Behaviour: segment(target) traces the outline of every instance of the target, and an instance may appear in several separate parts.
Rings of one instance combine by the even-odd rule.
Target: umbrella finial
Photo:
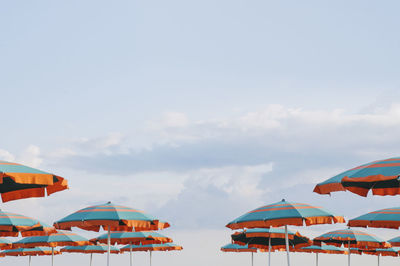
[[[282,202],[286,200],[284,199],[282,199]]]
[[[111,204],[111,201],[108,201],[107,204]]]

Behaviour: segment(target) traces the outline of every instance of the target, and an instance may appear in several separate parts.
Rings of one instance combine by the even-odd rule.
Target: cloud
[[[3,149],[0,149],[0,159],[3,160],[11,162],[14,162],[15,160],[15,156],[8,151]]]

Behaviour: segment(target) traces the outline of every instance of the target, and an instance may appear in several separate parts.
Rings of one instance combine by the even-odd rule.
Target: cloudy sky
[[[0,85],[2,100],[0,159],[19,162],[64,176],[69,180],[70,189],[47,198],[24,200],[2,204],[2,209],[39,218],[49,223],[83,207],[108,201],[140,209],[170,222],[172,227],[164,232],[185,248],[179,253],[154,255],[156,265],[242,265],[250,260],[246,254],[222,254],[218,248],[230,241],[230,231],[223,226],[245,212],[282,199],[320,205],[349,218],[376,209],[397,206],[393,197],[360,197],[343,192],[323,197],[312,192],[316,183],[347,169],[373,160],[399,156],[400,114],[400,46],[398,1],[260,1],[222,0],[184,1],[180,0],[162,1],[50,1],[9,1],[0,3]],[[57,265],[70,265],[70,261],[89,260],[80,256],[67,255],[57,258]],[[316,227],[298,229],[312,237],[334,227]],[[295,255],[298,264],[312,263],[314,255]],[[375,265],[375,260],[368,256],[358,256],[354,259],[367,265]],[[395,230],[371,230],[383,237],[397,236]],[[345,262],[345,257],[333,255],[327,266]],[[21,265],[25,259],[6,258],[8,265]],[[128,256],[112,257],[115,264],[128,263]],[[266,263],[265,255],[256,255],[256,265]],[[146,253],[135,256],[138,263],[146,263]],[[395,265],[395,259],[385,258],[385,265]],[[284,262],[284,255],[276,254],[276,261]],[[39,258],[34,260],[45,263],[49,258]],[[105,260],[98,258],[99,266]]]

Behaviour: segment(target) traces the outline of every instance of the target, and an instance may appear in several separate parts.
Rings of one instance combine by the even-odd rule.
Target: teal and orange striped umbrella
[[[60,220],[54,223],[54,226],[59,229],[64,229],[71,230],[71,227],[78,227],[85,230],[98,231],[102,228],[108,231],[108,246],[111,246],[110,241],[111,231],[143,231],[163,229],[169,227],[169,224],[144,213],[141,211],[130,208],[125,206],[115,205],[110,202],[109,203],[88,207],[80,210],[67,216]],[[107,266],[109,266],[109,259],[110,251],[107,254]]]
[[[120,244],[124,245],[129,244],[143,244],[141,245],[150,244],[156,244],[169,243],[173,241],[172,239],[157,232],[151,231],[143,231],[139,232],[111,232],[110,237],[111,245]],[[90,240],[93,242],[97,242],[107,244],[108,235],[104,234],[96,238]]]
[[[109,248],[105,245],[86,245],[84,246],[67,246],[59,250],[63,253],[83,253],[90,254],[90,266],[92,265],[93,255],[95,253],[99,254],[103,254],[107,252]],[[120,253],[120,251],[117,247],[111,246],[110,249],[110,253],[116,254]]]
[[[373,250],[377,248],[388,248],[392,246],[382,239],[378,237],[368,233],[351,229],[344,229],[328,232],[314,239],[314,243],[320,243],[322,242],[331,245],[337,246],[341,246],[342,244],[346,247],[357,248],[365,250],[369,249]]]
[[[392,207],[394,208],[389,208],[375,211],[365,214],[355,218],[348,221],[348,225],[352,227],[366,227],[385,228],[389,228],[398,229],[400,226],[400,207]]]
[[[13,243],[13,247],[18,248],[31,248],[41,246],[53,247],[62,246],[76,246],[89,245],[91,244],[89,240],[83,237],[71,232],[67,232],[59,231],[60,232],[50,234],[45,236],[37,236],[27,237]]]
[[[177,245],[173,243],[165,243],[163,244],[157,244],[137,245],[127,245],[120,249],[122,251],[130,251],[131,246],[132,248],[132,250],[135,251],[168,251],[181,250],[184,248],[181,246]]]
[[[305,223],[307,226],[318,224],[344,223],[344,218],[341,216],[337,216],[321,208],[301,203],[294,203],[283,200],[282,201],[272,204],[260,207],[237,218],[226,225],[226,227],[233,229],[254,228],[279,227],[289,225],[303,226]]]
[[[25,216],[13,213],[0,211],[0,236],[5,236],[16,237],[20,234],[23,236],[41,235],[45,235],[57,231],[52,227],[47,225],[35,219]]]
[[[251,254],[251,265],[253,266],[254,264],[254,258],[253,254],[257,252],[257,248],[251,248],[246,245],[242,245],[234,244],[230,243],[232,244],[223,245],[225,246],[221,247],[221,251],[226,252],[250,252]]]
[[[52,256],[61,254],[59,251],[53,250],[51,248],[47,247],[37,247],[33,248],[22,248],[7,250],[0,253],[0,255],[5,256],[29,256],[29,266],[31,265],[31,256],[41,256],[52,255]]]
[[[159,220],[138,210],[123,206],[115,205],[110,202],[108,203],[85,208],[71,214],[54,223],[54,226],[58,229],[62,229],[71,230],[71,227],[78,227],[85,230],[95,231],[99,231],[102,226],[104,230],[109,229],[112,231],[142,231],[163,229],[169,227],[168,223]]]
[[[13,243],[13,247],[18,248],[23,248],[46,247],[50,247],[54,252],[54,248],[58,246],[66,246],[70,245],[72,246],[87,245],[91,244],[89,240],[83,237],[73,233],[69,232],[65,232],[59,231],[60,232],[50,234],[46,236],[35,236],[27,237]],[[54,256],[52,256],[52,265],[54,265]]]
[[[67,180],[59,176],[33,168],[12,162],[0,161],[0,191],[3,202],[34,197],[44,197],[46,193],[50,195],[56,192],[64,190],[68,188]]]
[[[255,253],[257,252],[257,248],[252,248],[247,246],[249,245],[241,245],[235,244],[229,243],[231,244],[223,245],[225,246],[221,247],[221,251],[226,252],[250,252]]]
[[[48,255],[52,255],[52,249],[48,247],[37,247],[33,248],[21,248],[6,250],[2,252],[5,256],[37,256]],[[58,251],[54,250],[54,255],[62,254]]]
[[[232,240],[234,244],[245,245],[252,248],[262,249],[266,251],[282,250],[286,250],[285,239],[285,230],[280,228],[256,228],[254,229],[249,229],[245,231],[232,234]],[[298,232],[295,232],[288,230],[289,246],[290,250],[295,250],[304,247],[312,245],[312,241],[307,237],[302,235]]]
[[[289,241],[287,231],[287,226],[292,225],[301,226],[306,225],[340,223],[344,223],[344,218],[341,216],[337,216],[321,208],[301,203],[294,203],[283,200],[282,201],[272,204],[260,207],[241,216],[226,225],[226,227],[233,229],[256,228],[264,228],[285,226],[286,246],[288,266],[290,266],[289,253]]]
[[[172,239],[161,234],[153,231],[142,231],[140,232],[111,232],[110,237],[110,242],[112,245],[117,244],[122,244],[124,245],[129,244],[129,245],[136,244],[134,245],[141,244],[143,245],[148,244],[156,244],[169,243],[173,241]],[[107,243],[108,239],[108,234],[104,234],[90,241],[94,242]],[[132,249],[130,252],[130,265],[132,266]]]
[[[351,252],[350,248],[357,248],[363,250],[373,250],[379,248],[389,248],[392,246],[382,239],[370,234],[360,231],[349,229],[345,229],[339,230],[329,232],[322,235],[314,239],[314,243],[319,245],[323,242],[329,245],[339,246],[343,245],[349,249],[348,256],[348,265],[350,266],[350,256]]]
[[[150,252],[150,266],[152,265],[152,252],[155,251],[178,251],[183,249],[184,248],[173,243],[165,243],[163,244],[158,244],[138,245],[127,245],[120,249],[122,251],[143,251]]]
[[[316,254],[316,266],[320,265],[319,264],[319,260],[318,255],[319,253],[328,254],[345,254],[347,253],[345,249],[343,248],[330,245],[323,245],[319,246],[315,245],[311,245],[313,246],[303,247],[295,251],[297,252],[314,253]]]
[[[341,173],[327,180],[316,185],[313,191],[320,194],[329,194],[335,191],[343,191],[347,190],[352,192],[361,196],[367,196],[368,192],[372,190],[373,195],[396,195],[400,194],[400,157],[376,161],[359,166],[356,167]]]
[[[256,228],[252,229],[249,229],[242,232],[237,232],[232,235],[232,239],[233,243],[241,245],[247,245],[251,248],[257,248],[264,251],[268,251],[268,257],[269,265],[271,265],[271,251],[280,250],[286,250],[286,233],[284,229],[278,228]],[[310,246],[312,243],[309,238],[306,237],[297,232],[293,232],[288,230],[287,233],[289,250],[292,251],[301,247]]]

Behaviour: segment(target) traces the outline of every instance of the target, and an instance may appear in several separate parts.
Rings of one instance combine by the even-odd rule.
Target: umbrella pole
[[[316,266],[318,266],[318,253],[316,253]]]
[[[350,266],[350,257],[351,253],[350,246],[350,239],[348,242],[348,266]]]
[[[268,266],[271,266],[271,235],[269,238],[268,256]]]
[[[290,266],[289,248],[288,232],[287,225],[285,225],[285,240],[286,244],[287,256],[287,265]]]
[[[108,226],[108,232],[107,243],[108,247],[107,252],[107,266],[111,265],[110,264],[110,247],[111,243],[110,245],[111,240],[110,242],[111,233],[110,226]]]
[[[91,253],[90,256],[90,266],[92,266],[92,261],[93,253]]]
[[[31,255],[29,255],[29,266],[31,266]]]
[[[54,247],[52,247],[52,266],[54,266]]]
[[[150,266],[152,266],[152,251],[150,251]]]
[[[253,260],[253,255],[254,255],[252,251],[251,253],[251,266],[253,266],[254,265]],[[378,266],[379,266],[379,265],[378,264]]]
[[[378,254],[378,266],[380,266],[380,254]]]
[[[133,243],[129,242],[130,248],[130,266],[132,266],[132,244]]]

